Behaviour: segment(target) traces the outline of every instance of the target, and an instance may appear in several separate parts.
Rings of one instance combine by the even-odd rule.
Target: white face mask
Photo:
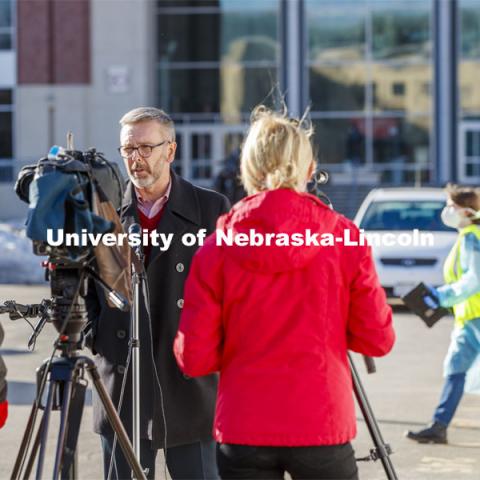
[[[470,208],[465,208],[460,210],[452,205],[449,205],[444,208],[441,213],[441,218],[443,223],[447,226],[458,229],[463,228],[470,224],[472,220],[478,217],[479,213]],[[466,217],[460,212],[465,210],[473,213],[476,215],[473,217]]]

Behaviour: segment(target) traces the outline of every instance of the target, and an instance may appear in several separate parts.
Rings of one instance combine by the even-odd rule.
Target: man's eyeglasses
[[[154,148],[159,147],[166,143],[171,143],[170,141],[166,140],[154,145],[150,145],[146,144],[140,145],[136,147],[130,146],[121,146],[117,148],[119,152],[122,157],[127,158],[132,157],[136,150],[140,156],[144,158],[148,158],[151,155]]]

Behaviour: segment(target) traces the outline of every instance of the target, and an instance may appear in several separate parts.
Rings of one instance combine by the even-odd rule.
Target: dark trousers
[[[219,480],[216,464],[215,451],[215,442],[212,440],[167,448],[166,461],[168,470],[173,480]],[[147,440],[141,440],[140,449],[140,462],[143,469],[148,469],[147,479],[154,479],[155,475],[155,462],[158,449],[151,449],[151,441]],[[131,470],[117,441],[111,479],[114,480],[131,480]],[[104,466],[104,478],[107,479],[112,451],[113,443],[113,434],[111,435],[101,435]]]
[[[353,449],[350,442],[342,445],[301,447],[262,447],[227,444],[217,444],[217,462],[221,480],[240,479],[248,479],[252,480],[259,479],[283,479],[286,471],[294,479],[339,480],[358,480],[358,472]]]

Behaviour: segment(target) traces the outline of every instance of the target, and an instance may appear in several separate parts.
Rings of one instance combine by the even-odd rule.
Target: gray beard
[[[155,179],[151,175],[147,178],[143,179],[138,179],[134,177],[131,175],[129,175],[130,180],[135,187],[140,188],[146,188],[151,186],[155,183]]]

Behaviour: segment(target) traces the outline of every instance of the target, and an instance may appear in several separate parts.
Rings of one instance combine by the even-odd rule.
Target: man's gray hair
[[[128,125],[138,123],[144,121],[155,121],[170,130],[171,137],[171,141],[175,141],[175,128],[174,123],[170,116],[164,110],[153,107],[140,107],[133,109],[123,115],[119,122],[122,127]]]

